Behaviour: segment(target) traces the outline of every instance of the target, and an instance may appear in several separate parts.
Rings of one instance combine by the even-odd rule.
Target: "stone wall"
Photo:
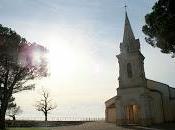
[[[106,122],[112,123],[116,123],[116,108],[114,107],[110,107],[112,108],[106,108]]]
[[[175,115],[173,111],[175,110],[173,110],[175,107],[175,89],[168,86],[168,85],[158,82],[151,80],[147,80],[147,85],[149,89],[155,90],[159,91],[159,95],[162,95],[162,99],[159,100],[162,100],[163,109],[164,113],[163,112],[164,116],[163,114],[164,118],[164,122],[168,122],[175,121]],[[156,94],[154,94],[150,95],[154,98],[152,99],[156,99],[158,97],[154,95]],[[156,109],[155,111],[157,111],[158,107],[157,110],[156,108],[153,109]]]

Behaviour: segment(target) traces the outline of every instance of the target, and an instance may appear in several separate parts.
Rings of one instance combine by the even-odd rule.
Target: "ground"
[[[9,130],[51,130],[47,128],[9,128],[11,129],[6,129]]]
[[[116,126],[115,124],[102,122],[87,122],[89,123],[85,123],[80,125],[67,126],[63,126],[52,128],[48,127],[50,128],[24,128],[8,129],[11,130],[174,130],[175,126],[175,123],[171,123],[159,125],[155,125],[150,127],[132,126]]]
[[[54,128],[50,129],[53,130],[160,130],[158,129],[146,128],[147,127],[142,128],[144,127],[135,126],[134,127],[132,126],[131,126],[127,127],[129,126],[124,127],[116,126],[116,125],[111,123],[97,122],[88,122],[90,123],[85,123],[81,125],[73,126],[66,126]]]

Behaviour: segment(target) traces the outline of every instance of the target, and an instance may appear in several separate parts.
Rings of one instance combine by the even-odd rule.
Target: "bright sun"
[[[49,61],[49,68],[51,75],[52,78],[67,78],[74,75],[72,74],[76,73],[75,72],[77,68],[78,55],[76,54],[75,50],[68,45],[65,40],[59,39],[50,40],[49,51],[48,57]]]

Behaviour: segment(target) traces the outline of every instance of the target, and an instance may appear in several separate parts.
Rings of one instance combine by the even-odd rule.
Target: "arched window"
[[[132,68],[131,63],[128,63],[127,65],[127,69],[128,77],[131,78],[132,78]]]

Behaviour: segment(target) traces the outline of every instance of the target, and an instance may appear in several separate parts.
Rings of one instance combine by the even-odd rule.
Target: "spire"
[[[134,34],[131,27],[129,19],[127,13],[127,11],[125,11],[125,22],[124,29],[123,42],[128,42],[134,40],[135,40]],[[126,9],[126,6],[125,7]]]

